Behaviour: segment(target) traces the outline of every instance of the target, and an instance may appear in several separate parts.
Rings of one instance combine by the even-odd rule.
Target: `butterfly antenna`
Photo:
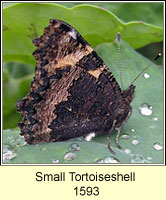
[[[117,33],[118,49],[118,64],[120,71],[120,82],[121,88],[123,91],[123,87],[122,76],[122,65],[121,60],[120,47],[120,32]]]
[[[146,68],[145,66],[145,69],[139,73],[136,77],[131,83],[132,86],[134,82],[147,70],[153,63],[154,62],[150,62],[147,66]],[[160,56],[161,58],[161,53],[159,53],[154,59],[155,62]]]

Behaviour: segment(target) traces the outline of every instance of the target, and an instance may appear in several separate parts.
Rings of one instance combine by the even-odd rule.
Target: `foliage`
[[[74,26],[89,43],[94,47],[98,53],[109,67],[111,71],[119,82],[119,70],[117,62],[117,44],[114,40],[119,30],[124,41],[121,42],[121,50],[123,70],[123,79],[124,87],[127,88],[131,82],[145,67],[150,62],[132,48],[138,48],[154,42],[162,41],[163,37],[163,31],[161,27],[152,25],[153,24],[161,26],[162,23],[159,17],[156,19],[154,10],[161,7],[161,3],[154,6],[144,6],[144,8],[140,6],[135,6],[135,14],[140,9],[146,8],[152,13],[151,18],[143,19],[141,15],[134,15],[134,7],[124,4],[103,4],[105,9],[94,6],[86,5],[81,5],[71,8],[66,8],[62,6],[54,4],[20,3],[4,8],[3,25],[3,57],[4,61],[3,70],[3,121],[4,129],[17,127],[17,123],[20,119],[20,115],[16,113],[15,102],[27,94],[33,77],[35,61],[31,53],[35,50],[31,40],[40,36],[43,32],[43,28],[47,26],[50,18],[57,18],[63,20]],[[136,82],[136,92],[134,101],[132,102],[133,112],[131,117],[122,131],[122,134],[127,133],[130,137],[127,139],[120,138],[120,143],[124,150],[129,148],[131,152],[128,154],[124,151],[118,150],[115,145],[115,131],[112,138],[111,143],[116,153],[115,157],[123,163],[127,163],[132,162],[134,155],[139,155],[143,157],[142,162],[147,162],[147,157],[152,157],[151,163],[163,163],[163,150],[154,150],[153,145],[157,142],[163,145],[163,80],[163,70],[154,65],[145,72],[151,76],[147,79],[142,76]],[[52,152],[55,147],[55,156],[60,162],[64,162],[63,157],[71,142],[67,142],[48,144],[41,144],[37,147],[33,145],[19,146],[17,152],[17,157],[11,159],[11,163],[24,163],[26,158],[30,163],[36,162],[41,163],[47,162],[50,163],[53,156]],[[95,137],[92,142],[88,142],[75,140],[72,141],[78,142],[81,148],[76,159],[72,161],[78,163],[82,162],[93,163],[98,159],[110,155],[106,147],[106,135]],[[152,115],[148,116],[140,115],[139,108],[142,103],[148,103],[152,108]],[[10,148],[9,140],[10,136],[19,136],[19,131],[8,130],[4,132],[4,144]],[[37,160],[37,152],[39,153],[40,148],[44,148],[48,149],[47,153],[41,154]],[[122,16],[120,11],[125,8],[127,14],[132,10],[133,15]],[[138,140],[139,144],[135,145],[131,144],[133,140]],[[140,22],[143,20],[152,24]],[[114,14],[107,10],[114,10]],[[115,17],[115,13],[122,18]],[[29,160],[25,157],[25,155],[29,155]],[[129,22],[124,23],[121,19]],[[157,122],[153,119],[157,117]],[[15,61],[22,63],[13,63]],[[131,129],[135,130],[134,134]]]

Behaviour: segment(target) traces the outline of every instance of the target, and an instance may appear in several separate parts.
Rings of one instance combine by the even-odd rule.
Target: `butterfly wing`
[[[50,20],[50,25],[44,30],[44,34],[39,38],[34,40],[34,44],[38,47],[34,54],[36,61],[35,76],[30,89],[30,93],[24,98],[17,103],[18,110],[22,115],[22,120],[19,126],[21,130],[21,134],[24,135],[25,139],[28,143],[33,143],[65,140],[71,138],[87,134],[93,131],[97,132],[109,130],[113,123],[114,118],[119,109],[123,109],[124,105],[124,100],[119,86],[112,74],[102,60],[92,48],[73,27],[59,20]]]

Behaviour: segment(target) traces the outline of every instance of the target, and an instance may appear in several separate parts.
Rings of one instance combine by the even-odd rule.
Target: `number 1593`
[[[87,187],[83,186],[81,187],[76,187],[74,188],[76,196],[80,195],[81,196],[85,196],[85,195],[89,196],[94,195],[95,196],[99,195],[99,188],[97,187]]]

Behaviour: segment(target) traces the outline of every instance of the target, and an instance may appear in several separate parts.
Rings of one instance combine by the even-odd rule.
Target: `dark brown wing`
[[[34,44],[38,47],[34,54],[37,64],[35,72],[35,76],[30,89],[30,93],[24,98],[17,103],[18,110],[22,115],[22,121],[19,125],[22,134],[28,143],[37,143],[43,141],[47,142],[54,141],[64,140],[86,134],[93,131],[108,131],[112,125],[113,121],[113,117],[117,111],[117,103],[119,108],[123,107],[123,98],[120,87],[102,60],[91,47],[72,26],[58,20],[50,20],[50,25],[44,30],[44,34],[39,38],[34,40]]]

